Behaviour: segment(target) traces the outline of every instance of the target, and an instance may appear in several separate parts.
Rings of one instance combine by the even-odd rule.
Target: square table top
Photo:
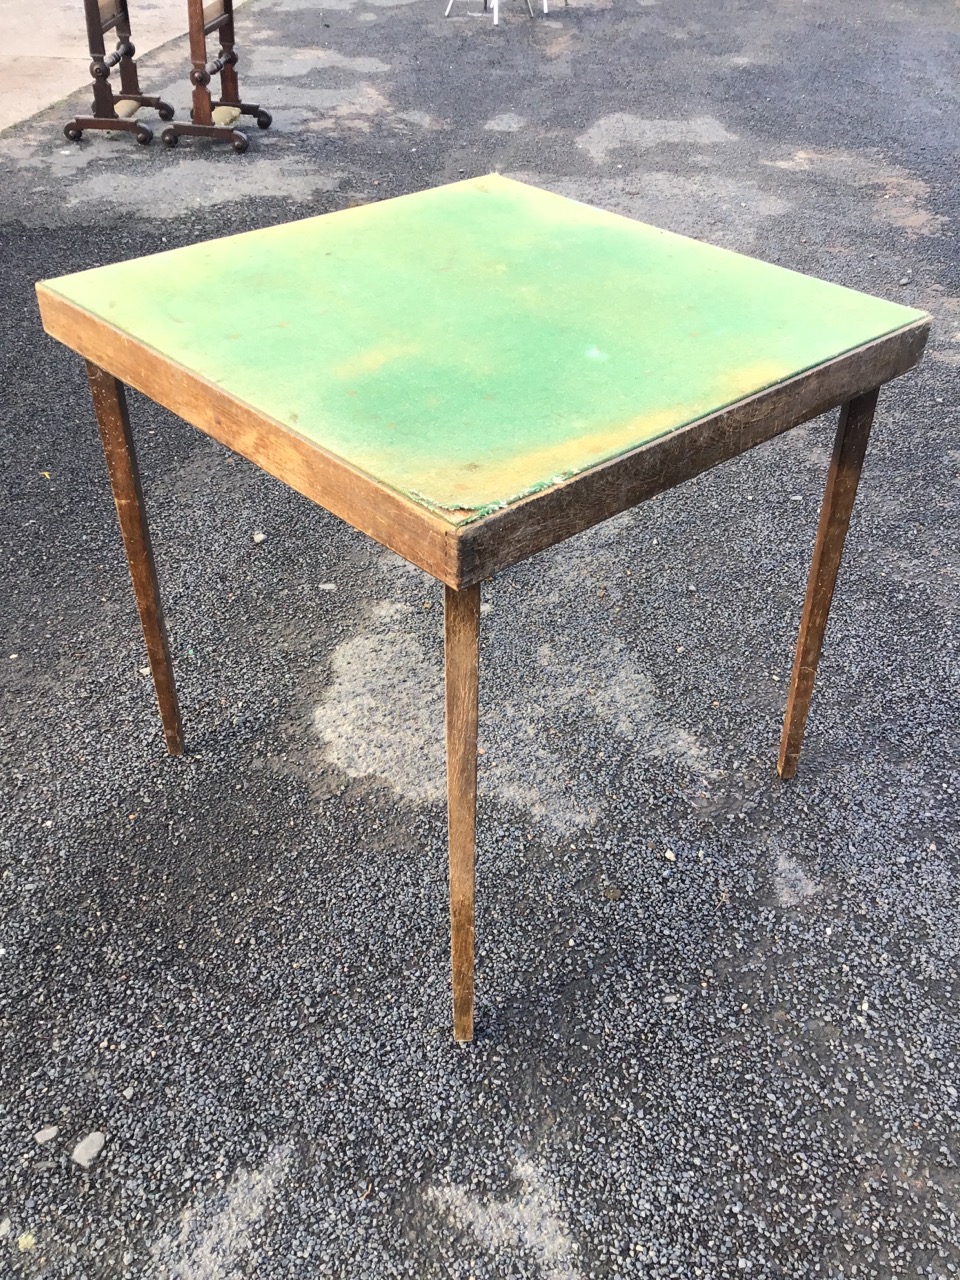
[[[674,234],[494,174],[406,196],[199,244],[45,281],[38,288],[46,328],[75,349],[336,510],[321,493],[264,459],[263,432],[274,433],[270,450],[295,447],[302,472],[310,456],[361,478],[366,496],[381,494],[449,533],[555,488],[760,394],[874,345],[869,367],[851,375],[831,403],[893,377],[918,359],[929,320],[924,313]],[[195,405],[204,387],[221,406],[216,423]],[[231,433],[230,407],[248,426]],[[260,424],[257,442],[248,440],[250,421]]]

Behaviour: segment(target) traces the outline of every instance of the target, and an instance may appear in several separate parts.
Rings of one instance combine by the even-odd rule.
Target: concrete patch
[[[486,122],[484,126],[484,130],[499,132],[516,132],[520,130],[528,123],[527,119],[513,112],[506,112],[495,116]]]
[[[709,116],[697,117],[685,120],[646,119],[627,113],[615,113],[600,118],[577,139],[577,145],[588,153],[595,163],[601,164],[606,161],[611,151],[623,148],[642,151],[663,145],[693,144],[700,146],[716,145],[735,140],[738,136],[727,131],[718,120]]]
[[[432,131],[443,129],[445,125],[425,112],[417,110],[402,112],[396,113],[396,120],[406,122],[427,131]]]
[[[602,813],[606,797],[587,761],[594,749],[588,728],[579,747],[584,757],[582,770],[570,767],[571,742],[557,726],[566,711],[582,716],[585,724],[624,739],[625,749],[652,760],[671,762],[704,778],[711,776],[704,750],[692,735],[667,717],[651,680],[619,639],[598,645],[592,635],[564,640],[563,649],[542,643],[525,674],[521,695],[508,689],[498,695],[496,713],[481,716],[480,792],[521,808],[556,831],[589,825]],[[436,803],[445,795],[443,672],[439,658],[430,658],[414,629],[416,612],[409,604],[387,601],[373,609],[368,631],[342,643],[333,654],[330,681],[312,717],[324,761],[354,778],[367,777],[385,782],[404,798],[415,803]]]
[[[573,42],[573,33],[567,29],[560,34],[547,40],[543,45],[543,53],[548,60],[563,60],[569,63]],[[559,22],[556,26],[563,26]]]
[[[341,174],[325,174],[302,164],[259,158],[236,165],[228,165],[191,153],[155,172],[138,175],[100,172],[83,178],[74,185],[65,203],[69,206],[86,203],[101,207],[106,203],[139,215],[155,218],[177,218],[196,203],[208,207],[248,199],[251,191],[264,190],[277,197],[306,202],[317,192],[336,190]]]
[[[819,893],[822,886],[810,878],[799,864],[782,852],[777,857],[774,876],[774,889],[780,905],[789,908],[797,906]]]
[[[317,70],[340,69],[352,71],[365,75],[390,71],[390,66],[377,58],[367,57],[351,57],[332,50],[313,48],[290,49],[284,46],[255,46],[245,60],[246,76],[251,80],[285,79],[296,78]]]
[[[28,15],[19,0],[0,0],[0,24],[4,32],[3,75],[0,79],[0,130],[5,129],[55,103],[89,82],[89,55],[83,19],[83,7],[72,0],[46,0],[45,4],[32,6]],[[138,5],[131,17],[134,42],[140,55],[182,34],[186,24],[186,7],[147,3]]]
[[[374,609],[369,632],[342,643],[333,654],[331,682],[315,712],[314,726],[322,742],[324,759],[352,777],[374,777],[386,782],[407,799],[426,802],[439,801],[444,795],[443,712],[442,672],[429,663],[421,644],[405,625],[413,609],[407,605],[387,601]]]
[[[199,1204],[182,1211],[180,1231],[172,1232],[154,1244],[150,1251],[151,1267],[147,1275],[165,1280],[228,1280],[247,1271],[247,1265],[256,1261],[249,1256],[253,1245],[253,1233],[262,1221],[271,1201],[285,1178],[291,1159],[292,1149],[289,1145],[274,1149],[260,1170],[239,1169],[224,1194],[218,1197],[204,1197]]]
[[[799,150],[787,159],[761,162],[772,167],[788,171],[821,174],[841,183],[872,191],[874,200],[872,214],[875,222],[904,229],[911,237],[940,235],[944,230],[949,220],[925,208],[923,203],[929,194],[929,185],[903,168],[857,153]]]
[[[514,1164],[513,1173],[519,1184],[518,1194],[513,1198],[497,1200],[475,1194],[466,1187],[455,1185],[430,1188],[428,1198],[452,1218],[458,1227],[469,1229],[483,1248],[496,1257],[508,1257],[516,1264],[520,1253],[532,1257],[540,1280],[578,1280],[583,1274],[577,1264],[577,1248],[553,1189],[531,1160],[523,1159]]]
[[[756,183],[737,179],[718,172],[705,172],[692,176],[660,171],[599,179],[572,177],[544,183],[543,178],[512,172],[510,176],[537,182],[560,194],[589,203],[599,203],[606,209],[682,234],[703,238],[727,248],[750,250],[762,226],[792,208],[788,201],[765,190]]]

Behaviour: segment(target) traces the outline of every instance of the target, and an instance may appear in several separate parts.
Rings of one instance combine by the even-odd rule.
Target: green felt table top
[[[493,174],[408,196],[119,263],[45,282],[48,288],[415,501],[468,520],[629,450],[924,317],[923,313],[650,227]]]

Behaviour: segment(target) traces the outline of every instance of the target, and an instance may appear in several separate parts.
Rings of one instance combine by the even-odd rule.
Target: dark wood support
[[[153,139],[152,131],[134,116],[141,107],[155,108],[162,121],[172,120],[174,113],[173,107],[157,97],[144,95],[140,88],[126,0],[84,0],[88,43],[91,57],[90,73],[93,79],[92,115],[75,117],[64,126],[64,135],[71,140],[78,141],[86,130],[104,130],[133,132],[140,143],[147,144]],[[114,66],[119,69],[121,92],[115,95],[110,83],[110,72]],[[113,52],[107,53],[105,37],[110,30],[115,30],[117,45]]]
[[[476,821],[480,586],[476,585],[461,591],[445,587],[445,666],[449,876],[454,1039],[461,1044],[473,1039],[474,997],[475,835]]]
[[[170,147],[178,145],[181,137],[190,136],[230,141],[237,153],[245,153],[249,144],[247,135],[241,130],[231,126],[243,115],[254,116],[261,129],[269,128],[272,121],[270,114],[257,104],[244,103],[240,99],[236,67],[238,56],[236,51],[232,0],[188,0],[192,96],[191,122],[171,124],[161,135],[163,142]],[[220,47],[217,57],[210,59],[207,52],[207,36],[218,32]],[[215,101],[209,87],[214,76],[220,76],[221,97]],[[218,120],[215,112],[224,108],[226,119]]]
[[[184,750],[182,729],[174,677],[136,457],[123,385],[103,369],[87,361],[89,382],[125,548],[157,697],[166,745],[170,754],[179,755]]]
[[[850,400],[842,409],[826,486],[800,627],[777,766],[780,778],[791,779],[796,772],[820,654],[878,396],[877,389]]]

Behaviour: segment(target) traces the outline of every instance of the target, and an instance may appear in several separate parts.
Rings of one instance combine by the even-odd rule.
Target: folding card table
[[[480,581],[835,406],[842,406],[803,613],[777,767],[784,778],[796,769],[820,649],[879,388],[918,362],[930,327],[926,314],[735,254],[494,175],[75,274],[37,285],[45,329],[85,358],[169,751],[183,751],[181,723],[123,386],[132,386],[444,583],[449,860],[454,1037],[462,1043],[473,1035],[474,876]]]

